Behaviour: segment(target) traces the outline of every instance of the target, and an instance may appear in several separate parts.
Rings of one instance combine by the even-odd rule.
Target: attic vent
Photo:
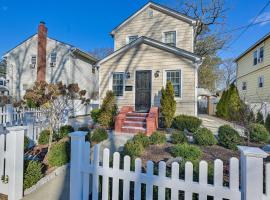
[[[148,9],[148,17],[151,18],[153,17],[153,10],[152,9]]]

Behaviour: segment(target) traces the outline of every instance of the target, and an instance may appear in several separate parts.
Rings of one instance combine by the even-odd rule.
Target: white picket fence
[[[0,124],[4,124],[5,125],[9,123],[10,124],[14,124],[18,125],[23,124],[24,114],[27,112],[33,112],[35,117],[36,122],[42,118],[42,114],[39,108],[34,109],[26,108],[16,108],[14,107],[10,104],[7,105],[3,107],[0,107]]]
[[[154,165],[152,161],[147,161],[147,169],[146,173],[142,172],[142,161],[138,157],[135,161],[135,171],[131,171],[130,159],[129,155],[124,157],[124,167],[120,170],[120,155],[117,151],[113,155],[113,163],[111,168],[110,163],[110,151],[107,149],[104,150],[103,155],[102,165],[100,165],[100,159],[99,144],[94,147],[93,158],[90,159],[90,146],[89,142],[85,142],[85,132],[75,132],[71,134],[71,159],[70,182],[70,200],[88,200],[91,193],[93,200],[98,200],[98,194],[101,189],[102,200],[112,199],[117,200],[121,196],[123,200],[129,200],[131,190],[134,190],[132,199],[138,200],[141,199],[142,192],[141,188],[142,184],[146,184],[146,190],[144,194],[147,200],[153,199],[153,186],[158,186],[158,200],[165,200],[165,192],[166,188],[170,188],[171,198],[173,200],[178,199],[179,191],[184,191],[184,200],[192,200],[194,194],[198,194],[198,200],[207,200],[208,197],[213,197],[214,200],[221,200],[225,199],[234,200],[270,200],[270,163],[265,165],[266,169],[265,176],[266,190],[263,194],[263,184],[264,180],[263,173],[263,158],[269,156],[265,152],[258,148],[240,147],[241,153],[241,191],[240,188],[239,179],[240,175],[239,170],[239,160],[235,158],[230,158],[229,181],[229,187],[223,186],[223,164],[221,160],[214,161],[214,185],[208,183],[208,166],[205,161],[201,161],[199,165],[199,182],[193,181],[193,165],[189,161],[185,165],[185,179],[179,179],[179,163],[172,163],[170,178],[166,174],[166,165],[164,161],[159,162],[158,169],[158,175],[154,175]],[[119,193],[119,180],[123,180],[123,190]],[[100,175],[102,178],[102,188],[99,188],[100,185],[99,180]],[[131,188],[131,182],[134,182],[134,188]],[[110,183],[109,178],[112,178],[112,183]]]
[[[20,200],[23,196],[23,170],[24,148],[24,135],[25,127],[21,127],[17,126],[18,127],[8,127],[6,133],[0,133],[0,178],[1,176],[0,183],[0,194],[7,195],[9,200]]]

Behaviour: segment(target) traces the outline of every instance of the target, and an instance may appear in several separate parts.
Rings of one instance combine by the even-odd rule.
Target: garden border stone
[[[70,165],[69,163],[67,164],[57,168],[52,172],[41,179],[34,185],[33,186],[29,188],[24,190],[24,196],[28,195],[36,191],[41,187],[58,176],[64,172],[66,172]]]

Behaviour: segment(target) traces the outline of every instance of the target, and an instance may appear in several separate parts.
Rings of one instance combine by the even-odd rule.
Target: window
[[[253,65],[256,65],[258,60],[257,57],[257,51],[258,50],[254,51],[253,56]]]
[[[36,65],[37,59],[37,58],[34,54],[31,58],[31,63],[32,65]]]
[[[153,17],[153,11],[154,10],[150,9],[148,11],[148,17],[151,18]]]
[[[259,51],[259,58],[258,62],[261,63],[263,61],[264,53],[264,47],[261,47]]]
[[[112,86],[113,92],[114,92],[116,96],[123,96],[124,86],[124,73],[113,73],[113,81]]]
[[[246,82],[242,82],[242,90],[247,90],[247,83]]]
[[[138,40],[138,35],[133,35],[135,36],[129,36],[128,39],[128,43],[130,43],[136,40],[137,38]]]
[[[176,31],[168,31],[170,32],[165,32],[164,35],[164,43],[165,43],[172,46],[176,46]]]
[[[167,71],[166,73],[167,79],[167,83],[169,80],[172,84],[174,89],[175,97],[181,97],[181,71],[179,70],[169,70],[171,71]]]
[[[264,87],[264,77],[262,76],[261,75],[258,79],[258,87],[260,88]]]
[[[51,62],[52,63],[56,63],[57,53],[56,52],[52,52],[50,56]]]

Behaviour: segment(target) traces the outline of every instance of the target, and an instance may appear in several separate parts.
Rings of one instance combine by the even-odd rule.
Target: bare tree
[[[105,47],[103,48],[95,48],[89,51],[90,54],[94,56],[98,59],[102,59],[109,55],[109,54],[113,53],[114,49],[113,48]]]
[[[220,78],[221,84],[221,86],[227,89],[234,80],[235,82],[236,76],[236,64],[234,63],[234,59],[230,58],[228,59],[223,60],[221,65],[220,66],[220,73],[218,73],[222,76]]]

